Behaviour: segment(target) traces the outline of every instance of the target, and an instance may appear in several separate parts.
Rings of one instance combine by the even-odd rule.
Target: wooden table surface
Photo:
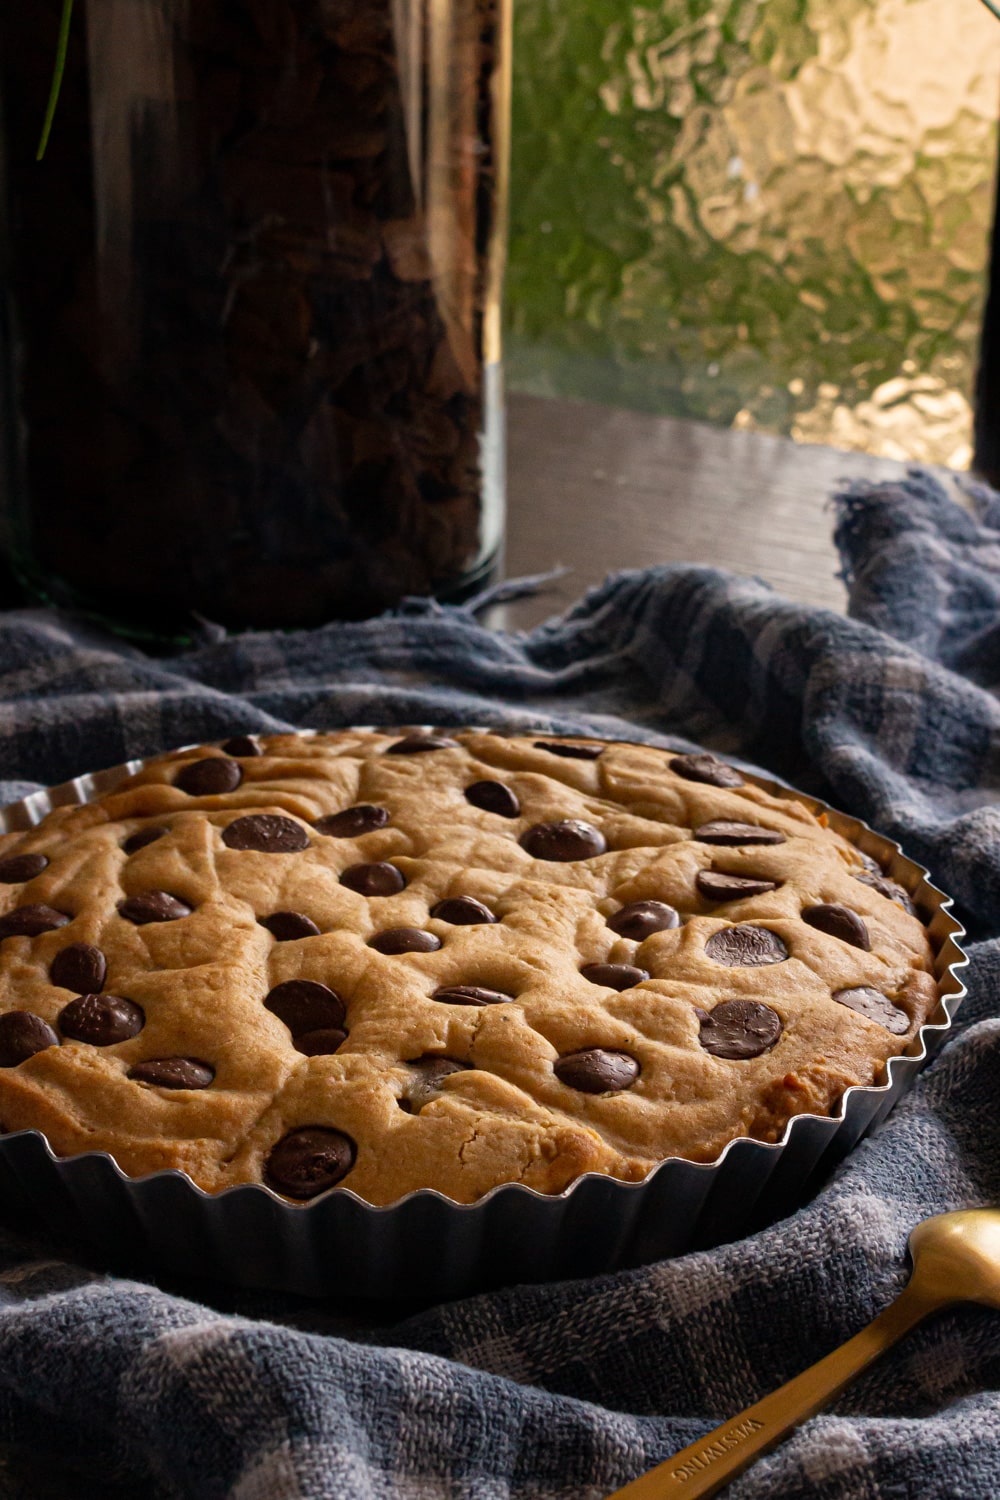
[[[567,606],[611,571],[660,563],[687,562],[710,564],[761,577],[790,598],[843,611],[846,598],[832,541],[833,518],[825,503],[842,479],[894,479],[906,472],[903,463],[757,433],[717,429],[698,423],[572,401],[515,395],[508,398],[508,522],[505,572],[508,578],[534,573],[562,564],[572,571],[537,597],[490,609],[482,618],[494,628],[526,629]]]

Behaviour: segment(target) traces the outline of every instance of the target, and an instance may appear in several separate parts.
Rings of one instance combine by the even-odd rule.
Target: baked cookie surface
[[[882,1081],[886,1058],[903,1050],[938,1002],[930,942],[906,895],[801,801],[764,792],[716,759],[627,744],[450,732],[437,735],[351,731],[247,739],[162,756],[93,804],[55,809],[36,828],[0,839],[0,1117],[6,1130],[41,1129],[58,1155],[106,1150],[130,1176],[175,1166],[208,1192],[253,1181],[302,1202],[339,1183],[381,1205],[423,1186],[469,1203],[503,1182],[558,1193],[584,1171],[638,1181],[667,1156],[711,1162],[734,1136],[778,1140],[793,1114],[831,1112],[848,1086]]]

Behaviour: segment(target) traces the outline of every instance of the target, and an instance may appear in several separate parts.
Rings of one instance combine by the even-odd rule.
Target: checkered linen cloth
[[[572,1500],[603,1496],[764,1394],[857,1331],[904,1285],[906,1236],[919,1218],[945,1210],[1000,1201],[1000,706],[991,694],[1000,669],[1000,499],[979,495],[980,520],[960,511],[927,475],[904,484],[854,488],[838,498],[838,535],[856,619],[786,603],[759,583],[696,567],[652,569],[611,578],[567,615],[523,637],[486,632],[469,611],[416,602],[381,620],[223,641],[174,660],[153,660],[46,613],[19,612],[0,619],[0,795],[190,741],[249,731],[373,722],[483,723],[711,745],[813,790],[901,841],[952,894],[974,933],[968,997],[953,1039],[877,1136],[857,1149],[830,1185],[789,1221],[722,1249],[582,1283],[517,1288],[425,1310],[321,1304],[206,1285],[179,1288],[106,1277],[9,1230],[0,1235],[0,1496],[230,1497],[234,1500],[352,1497]],[[923,1326],[816,1419],[732,1485],[731,1500],[938,1500],[1000,1496],[1000,1320],[995,1312],[961,1307]]]

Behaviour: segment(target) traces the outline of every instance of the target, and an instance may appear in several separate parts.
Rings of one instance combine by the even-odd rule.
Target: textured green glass
[[[970,406],[990,231],[1000,79],[1000,25],[977,0],[680,0],[626,5],[619,0],[517,0],[511,257],[508,286],[508,369],[515,388],[574,395],[889,454],[963,465],[969,461]]]

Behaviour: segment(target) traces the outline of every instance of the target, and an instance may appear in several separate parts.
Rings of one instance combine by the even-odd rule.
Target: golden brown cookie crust
[[[554,1194],[586,1170],[637,1181],[666,1156],[711,1162],[734,1136],[779,1140],[792,1114],[833,1110],[847,1086],[881,1081],[887,1057],[902,1051],[937,1003],[932,951],[921,922],[862,880],[863,856],[801,803],[750,786],[720,787],[689,779],[671,768],[672,751],[608,743],[594,760],[563,757],[532,738],[452,731],[452,744],[414,755],[394,752],[400,733],[351,732],[262,738],[259,755],[234,758],[211,746],[162,756],[95,804],[55,809],[37,828],[0,839],[0,858],[40,852],[50,863],[31,880],[0,886],[0,915],[39,904],[72,917],[64,927],[0,941],[0,1012],[28,1011],[56,1030],[74,991],[52,983],[49,965],[71,943],[97,946],[108,962],[104,991],[140,1006],[145,1021],[137,1035],[105,1046],[68,1038],[0,1071],[0,1116],[6,1129],[40,1128],[59,1155],[104,1149],[132,1176],[177,1166],[208,1192],[267,1178],[269,1153],[292,1131],[322,1125],[349,1137],[355,1153],[343,1185],[377,1205],[424,1186],[469,1203],[500,1183],[517,1182]],[[335,1051],[308,1057],[265,1000],[276,986],[295,979],[328,985],[343,1002],[345,1038]],[[718,1057],[703,1044],[703,1023],[721,1003],[750,1000],[778,1015],[781,1036],[756,1056]],[[567,861],[536,858],[518,841],[536,825],[577,819],[602,835],[607,851]],[[559,1060],[594,1048],[633,1061],[638,1071],[628,1086],[592,1093],[558,1075]],[[286,852],[226,847],[222,833],[239,819],[266,813],[293,820],[306,847]],[[709,939],[731,927],[764,928],[790,956],[759,966],[713,962]],[[166,1088],[128,1076],[145,1061],[178,1057],[201,1061],[214,1073],[206,1088]],[[621,908],[645,900],[675,907],[681,922],[636,942],[608,925]],[[222,793],[192,794],[174,783],[193,763],[216,757],[236,761],[240,784]],[[708,870],[776,882],[776,890],[722,902],[701,895],[695,879]],[[386,810],[386,825],[349,839],[318,832],[315,821],[361,804]],[[156,890],[191,907],[191,915],[138,925],[118,912],[121,902]],[[870,952],[803,919],[804,909],[844,906],[866,925]],[[357,864],[392,864],[407,884],[394,895],[364,895],[339,879]],[[782,843],[717,845],[692,833],[722,819],[784,834]],[[907,1023],[895,1032],[831,997],[860,987],[878,991]],[[441,942],[434,951],[379,952],[368,943],[378,931],[410,927]],[[471,804],[464,791],[481,780],[502,783],[520,803],[514,818]],[[440,900],[473,897],[497,920],[462,926],[428,914]],[[619,991],[580,973],[589,964],[630,964],[651,976]],[[445,986],[478,986],[514,997],[507,1003],[460,1005],[431,998]],[[284,911],[310,918],[320,934],[280,941],[261,921]],[[443,1058],[465,1066],[430,1083],[414,1060]],[[137,833],[160,826],[168,832],[130,855],[121,847]]]

